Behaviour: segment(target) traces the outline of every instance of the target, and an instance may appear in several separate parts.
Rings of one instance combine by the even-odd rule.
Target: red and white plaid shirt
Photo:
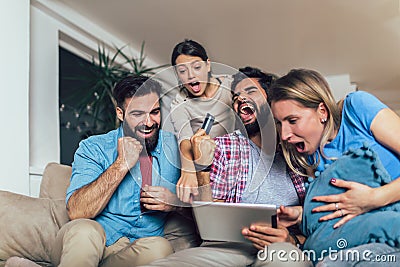
[[[250,146],[249,139],[238,130],[230,134],[215,138],[216,146],[214,157],[210,172],[210,183],[211,185],[213,198],[218,199],[225,200],[225,202],[233,202],[238,203],[240,202],[248,179],[250,159]],[[287,170],[293,183],[301,204],[303,204],[305,195],[304,178],[292,171],[287,166]]]

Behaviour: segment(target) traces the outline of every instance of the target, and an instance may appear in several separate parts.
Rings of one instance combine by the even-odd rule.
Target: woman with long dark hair
[[[232,95],[230,88],[232,78],[228,75],[222,75],[216,76],[211,74],[211,63],[206,51],[202,45],[195,41],[191,40],[185,40],[174,47],[171,58],[171,63],[174,67],[180,88],[179,92],[171,104],[171,119],[180,145],[182,168],[181,177],[177,184],[177,194],[180,199],[185,202],[190,202],[191,195],[198,195],[197,184],[196,170],[203,169],[207,171],[207,167],[196,163],[192,153],[190,139],[193,135],[201,126],[208,112],[216,118],[210,132],[211,137],[221,136],[234,130],[235,120],[235,115],[231,108]],[[214,155],[211,152],[209,156]]]

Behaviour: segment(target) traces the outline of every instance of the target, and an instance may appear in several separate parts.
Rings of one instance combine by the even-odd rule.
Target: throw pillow
[[[40,198],[34,198],[18,194],[5,191],[0,191],[0,223],[1,227],[0,240],[0,262],[5,261],[12,256],[18,256],[40,262],[50,262],[50,255],[51,247],[58,231],[62,225],[69,221],[65,206],[65,200],[55,200]]]
[[[333,225],[342,218],[338,218],[322,222],[318,221],[320,217],[331,213],[333,211],[312,213],[311,210],[326,203],[312,201],[312,198],[316,196],[338,194],[342,193],[346,190],[333,186],[330,182],[331,178],[336,178],[361,183],[375,188],[391,182],[392,179],[383,166],[377,154],[369,148],[366,143],[362,148],[349,150],[329,166],[321,173],[316,172],[315,179],[310,178],[310,183],[308,186],[304,207],[302,227],[303,232],[307,238],[303,249],[315,251],[317,257],[321,256],[323,252],[327,253],[329,249],[334,250],[339,250],[373,242],[379,242],[388,244],[391,246],[400,246],[400,211],[400,203],[398,202],[369,212],[358,216],[352,219],[338,228],[334,229]]]

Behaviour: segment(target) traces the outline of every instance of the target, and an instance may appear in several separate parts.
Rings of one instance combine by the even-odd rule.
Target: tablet
[[[192,205],[195,219],[200,235],[203,240],[212,241],[251,242],[244,238],[241,232],[244,227],[248,227],[253,223],[262,223],[269,224],[276,228],[276,215],[277,205],[259,204],[235,203],[211,202],[194,201]]]

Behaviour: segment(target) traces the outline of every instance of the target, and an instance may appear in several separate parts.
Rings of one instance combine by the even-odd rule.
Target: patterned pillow
[[[364,144],[360,149],[351,149],[325,169],[322,173],[316,172],[316,179],[309,178],[309,183],[305,200],[303,217],[302,230],[307,239],[304,245],[304,249],[309,250],[314,250],[318,258],[324,250],[326,255],[327,251],[354,247],[363,244],[375,242],[386,243],[392,246],[400,247],[400,207],[400,202],[395,203],[369,212],[358,216],[336,229],[332,226],[342,218],[321,222],[318,221],[319,218],[333,211],[325,212],[311,213],[312,209],[325,204],[311,200],[315,196],[339,194],[346,190],[330,185],[330,179],[335,178],[362,183],[375,188],[391,182],[392,179],[383,166],[377,154],[369,148],[368,144]]]

